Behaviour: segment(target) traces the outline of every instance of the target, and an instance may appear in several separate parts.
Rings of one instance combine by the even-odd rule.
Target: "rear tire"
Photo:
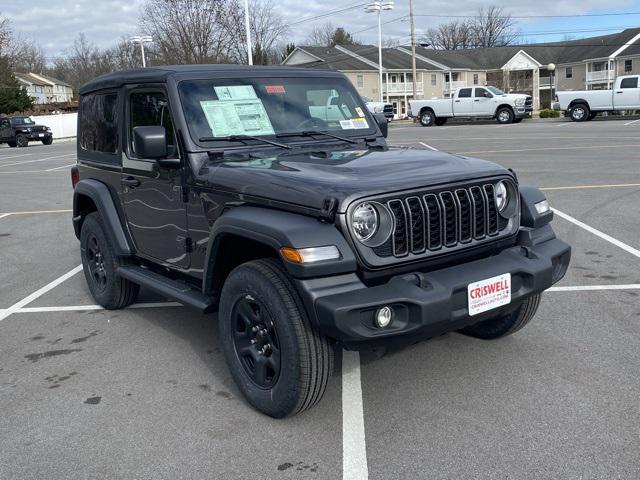
[[[441,126],[445,125],[448,119],[446,118],[436,118],[435,121],[435,125],[437,126]]]
[[[578,103],[571,108],[570,113],[570,117],[572,121],[577,122],[582,122],[587,120],[591,113],[589,108],[587,104],[583,103]]]
[[[21,148],[23,147],[27,147],[29,142],[26,136],[22,134],[17,134],[15,138],[15,142],[17,146]]]
[[[436,121],[436,117],[434,113],[429,110],[425,110],[420,113],[420,124],[424,127],[428,127],[432,126],[435,122]]]
[[[83,223],[80,237],[81,247],[81,254],[84,273],[90,292],[97,303],[107,309],[120,309],[133,303],[137,297],[140,286],[117,275],[117,268],[127,263],[126,260],[118,258],[115,254],[112,246],[106,234],[101,217],[96,211],[88,214]]]
[[[313,328],[299,296],[282,265],[274,259],[262,259],[243,264],[234,269],[225,281],[222,291],[218,318],[220,338],[226,362],[236,384],[249,403],[258,410],[274,418],[282,418],[302,412],[318,403],[324,394],[333,366],[333,351],[327,339]]]
[[[503,107],[497,111],[496,115],[496,119],[497,123],[502,124],[511,124],[514,120],[514,114],[510,107]]]
[[[541,295],[539,294],[530,297],[523,301],[519,307],[514,311],[506,315],[486,320],[466,327],[458,332],[477,338],[486,339],[495,339],[510,335],[523,328],[534,316],[540,303]]]

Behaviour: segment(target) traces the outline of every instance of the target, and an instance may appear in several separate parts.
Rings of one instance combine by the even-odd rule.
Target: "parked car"
[[[13,117],[4,117],[0,118],[0,143],[6,143],[11,147],[26,147],[30,141],[40,141],[45,145],[51,145],[53,140],[51,129],[46,126],[36,124],[30,117],[24,116],[15,116]]]
[[[493,86],[485,87],[465,87],[457,89],[452,97],[447,99],[417,100],[410,100],[410,106],[409,117],[416,115],[421,125],[427,127],[435,125],[440,126],[445,124],[449,118],[495,118],[499,124],[518,123],[528,116],[533,109],[532,97],[524,94],[507,94]]]
[[[556,92],[553,109],[566,111],[571,120],[578,122],[592,120],[598,113],[628,110],[640,110],[640,75],[629,75],[616,78],[613,90],[560,91]]]
[[[361,96],[366,105],[368,109],[371,113],[382,113],[386,118],[389,121],[393,120],[395,115],[393,105],[389,103],[381,102],[376,102],[365,96]]]
[[[335,345],[351,349],[407,345],[455,330],[474,337],[493,339],[514,333],[528,323],[536,312],[543,291],[563,278],[570,260],[570,247],[555,236],[550,224],[553,214],[541,190],[520,185],[513,171],[487,161],[423,150],[387,146],[387,121],[383,115],[369,113],[351,83],[339,72],[292,68],[213,65],[185,65],[110,73],[81,87],[77,152],[78,164],[72,168],[74,226],[88,288],[97,303],[110,310],[133,304],[141,285],[205,313],[218,311],[219,344],[237,387],[255,408],[275,418],[295,414],[315,405],[323,395],[331,373]],[[335,110],[319,119],[317,106],[337,104],[343,117],[333,120]]]

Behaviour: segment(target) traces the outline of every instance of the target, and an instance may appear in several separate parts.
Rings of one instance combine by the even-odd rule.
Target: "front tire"
[[[514,115],[513,111],[509,108],[508,107],[504,107],[500,109],[497,111],[496,116],[497,123],[502,124],[508,124],[512,123],[514,119]]]
[[[24,134],[17,134],[15,138],[15,142],[17,146],[17,147],[24,148],[22,147],[27,147],[29,142],[27,138]]]
[[[133,303],[137,297],[140,286],[117,275],[117,268],[126,261],[118,259],[106,234],[101,217],[96,211],[86,216],[82,226],[80,241],[82,262],[85,278],[90,291],[95,301],[106,309],[117,309],[125,307]]]
[[[519,307],[514,311],[506,315],[489,319],[463,328],[460,333],[470,336],[483,339],[495,339],[510,335],[523,328],[534,316],[540,303],[541,295],[539,294],[530,297],[523,301]]]
[[[434,113],[432,111],[428,110],[424,110],[420,115],[420,124],[424,127],[428,127],[432,126],[435,122],[436,121],[436,117]]]
[[[313,328],[298,294],[281,264],[273,259],[262,259],[243,264],[233,270],[226,280],[222,290],[218,319],[220,338],[227,364],[236,384],[249,403],[258,410],[274,418],[282,418],[299,413],[315,405],[323,397],[333,366],[333,352],[327,339]]]
[[[51,145],[53,140],[52,137],[49,137],[44,139],[43,138],[42,143],[44,145]]]
[[[591,113],[589,108],[587,104],[583,103],[578,103],[571,108],[570,115],[571,120],[575,122],[582,122],[587,121]]]

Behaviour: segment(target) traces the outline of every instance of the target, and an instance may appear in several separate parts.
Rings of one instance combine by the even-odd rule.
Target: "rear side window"
[[[83,97],[81,102],[80,111],[80,145],[81,149],[90,152],[94,152],[112,154],[116,154],[118,147],[118,97],[116,93],[107,93],[103,94],[90,94]]]
[[[461,98],[470,98],[471,96],[472,89],[470,88],[466,89],[461,89],[459,92],[458,97]]]
[[[634,78],[626,78],[621,81],[620,89],[621,88],[638,88],[638,78],[636,77]]]

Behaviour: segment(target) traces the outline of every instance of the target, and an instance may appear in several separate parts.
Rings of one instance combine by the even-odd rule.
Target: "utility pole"
[[[413,100],[417,99],[417,79],[416,56],[416,47],[415,28],[413,6],[413,0],[409,0],[410,27],[411,29],[411,41],[412,63],[412,84]]]
[[[377,13],[378,31],[378,49],[379,81],[379,92],[380,102],[384,102],[383,89],[383,77],[382,54],[382,28],[381,15],[383,10],[392,10],[394,7],[394,0],[375,0],[368,4],[364,11],[368,13]],[[387,92],[387,100],[388,102],[389,92]]]
[[[146,60],[145,56],[144,43],[151,43],[152,41],[152,37],[148,35],[145,35],[141,36],[134,36],[129,39],[133,43],[139,43],[141,51],[142,63],[143,68],[146,68]]]
[[[249,7],[248,0],[244,0],[245,18],[246,38],[247,46],[248,64],[253,66],[252,52],[252,48],[250,30]]]

